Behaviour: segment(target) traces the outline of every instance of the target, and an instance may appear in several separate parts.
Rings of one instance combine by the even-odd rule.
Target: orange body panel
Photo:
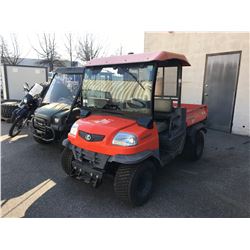
[[[181,107],[186,109],[186,123],[187,127],[189,127],[193,125],[203,121],[207,119],[208,111],[207,107],[206,105],[190,104],[182,104]]]
[[[139,153],[148,150],[157,150],[159,147],[159,139],[158,132],[155,122],[153,129],[147,129],[141,126],[137,125],[136,121],[126,118],[109,115],[93,115],[80,119],[76,122],[79,126],[77,131],[83,131],[87,133],[93,134],[104,135],[104,140],[96,142],[91,141],[87,141],[79,135],[79,133],[75,136],[69,133],[68,138],[71,144],[83,149],[94,152],[113,156],[118,154],[127,155]],[[182,104],[182,108],[186,108],[187,112],[186,120],[187,128],[206,119],[207,117],[207,106],[203,105],[186,104]],[[112,141],[114,137],[118,132],[124,132],[131,133],[137,136],[138,140],[138,145],[126,147],[122,146],[113,145]]]

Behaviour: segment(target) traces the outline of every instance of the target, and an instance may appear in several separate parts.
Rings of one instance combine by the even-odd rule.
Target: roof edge
[[[154,62],[159,62],[175,60],[180,61],[181,65],[184,66],[190,66],[190,64],[187,59],[183,54],[179,54],[165,51],[161,51],[157,52],[147,52],[139,54],[130,54],[126,55],[116,56],[97,58],[91,60],[87,62],[86,67],[97,66],[104,66],[120,64],[126,64]]]

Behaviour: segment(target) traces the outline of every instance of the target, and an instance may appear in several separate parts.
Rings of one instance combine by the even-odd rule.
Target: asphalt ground
[[[27,128],[20,135],[13,139],[8,138],[9,123],[1,122],[1,217],[8,217],[176,217],[250,217],[250,138],[209,130],[205,139],[205,151],[202,159],[194,163],[178,158],[166,167],[159,171],[154,192],[151,199],[144,206],[135,208],[129,206],[118,200],[113,191],[113,182],[111,178],[104,179],[102,185],[96,189],[82,182],[66,176],[61,167],[60,158],[61,152],[57,144],[47,145],[36,144]]]

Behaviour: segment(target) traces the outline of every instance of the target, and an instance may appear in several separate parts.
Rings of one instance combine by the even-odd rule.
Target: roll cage
[[[94,59],[90,61],[86,64],[86,69],[90,68],[95,69],[106,67],[118,67],[121,65],[134,66],[143,64],[144,65],[153,65],[154,67],[152,79],[151,105],[151,116],[154,120],[154,115],[155,111],[154,106],[154,102],[155,98],[169,99],[176,104],[173,104],[177,107],[181,107],[182,80],[182,66],[190,66],[190,64],[184,55],[168,52],[163,51],[161,52],[155,52],[139,54],[131,54],[122,56],[118,56],[106,58],[100,58]],[[160,95],[156,93],[157,78],[160,70],[162,69],[163,73],[163,77],[162,90],[166,82],[164,73],[166,68],[173,68],[176,67],[176,94],[173,96],[165,94],[163,90]]]
[[[68,115],[66,120],[68,120],[71,113],[76,104],[78,99],[80,98],[82,104],[82,99],[81,92],[82,84],[84,77],[85,67],[61,67],[56,69],[55,73],[52,78],[51,81],[52,82],[54,78],[58,73],[65,74],[79,74],[81,79],[79,87],[75,97],[71,105],[69,114]]]

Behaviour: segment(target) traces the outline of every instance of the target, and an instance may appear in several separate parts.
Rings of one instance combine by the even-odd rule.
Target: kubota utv
[[[95,187],[100,184],[104,175],[108,174],[114,176],[114,190],[118,197],[131,204],[137,206],[141,205],[149,199],[153,186],[154,178],[157,173],[157,169],[164,166],[177,156],[181,154],[190,159],[197,160],[202,156],[204,145],[204,134],[206,130],[204,123],[207,117],[207,107],[203,105],[181,104],[182,66],[191,66],[184,55],[167,52],[158,52],[156,53],[130,54],[129,55],[95,59],[88,62],[85,69],[82,90],[83,105],[81,109],[80,119],[73,124],[67,138],[63,141],[64,149],[61,160],[64,171],[70,176],[91,184]]]

